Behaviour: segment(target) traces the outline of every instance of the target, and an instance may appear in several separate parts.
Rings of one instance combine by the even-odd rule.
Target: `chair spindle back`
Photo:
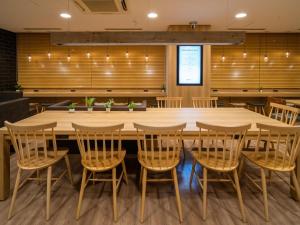
[[[175,162],[179,159],[180,153],[182,146],[182,134],[183,130],[186,126],[186,123],[178,125],[166,127],[159,127],[147,126],[135,123],[133,124],[137,131],[137,139],[139,156],[147,163],[151,163],[153,160],[157,160],[159,164],[163,167],[163,163],[167,161],[171,162]]]
[[[226,169],[230,169],[235,168],[238,164],[238,162],[242,148],[243,148],[247,131],[251,126],[251,124],[248,124],[240,126],[228,127],[211,125],[199,122],[196,122],[196,126],[199,128],[198,147],[198,157],[202,158],[202,157],[206,158],[207,163],[211,160],[215,164],[216,168]]]
[[[7,128],[10,135],[13,146],[16,152],[18,162],[23,165],[29,162],[44,160],[49,157],[48,153],[50,145],[52,148],[54,153],[54,157],[58,156],[57,155],[57,149],[56,138],[54,130],[58,123],[54,122],[45,124],[34,125],[30,126],[21,126],[15,125],[6,121],[5,120],[5,125]],[[52,145],[50,144],[52,140]]]
[[[218,97],[192,97],[193,105],[194,108],[217,108],[217,103]]]
[[[182,99],[184,98],[180,97],[157,97],[156,99],[158,104],[158,108],[181,108],[182,104]]]
[[[85,126],[72,123],[72,126],[75,130],[78,145],[83,162],[90,165],[100,162],[104,160],[112,160],[116,157],[119,158],[121,153],[122,143],[122,138],[121,131],[124,127],[124,124],[119,124],[111,126],[95,127]]]
[[[270,110],[269,117],[290,125],[294,125],[300,112],[300,109],[293,107],[276,103],[271,102],[270,105],[271,109]]]
[[[260,152],[264,152],[264,158],[260,159],[266,163],[271,165],[275,169],[293,169],[295,165],[295,162],[300,151],[300,127],[290,127],[274,126],[258,123],[256,124],[257,128],[259,129],[259,133],[257,139],[255,151],[256,157],[258,157]],[[260,147],[262,143],[266,143],[266,148],[261,149]]]

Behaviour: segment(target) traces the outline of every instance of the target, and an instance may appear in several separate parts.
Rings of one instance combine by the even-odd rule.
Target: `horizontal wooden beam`
[[[193,31],[187,32],[174,31],[176,32],[169,31],[164,32],[63,32],[51,33],[51,43],[54,45],[69,45],[71,46],[82,45],[139,45],[150,44],[155,45],[178,44],[194,44],[192,45],[201,44],[224,45],[240,44],[244,42],[245,36],[245,32],[217,32],[209,31],[197,32]]]

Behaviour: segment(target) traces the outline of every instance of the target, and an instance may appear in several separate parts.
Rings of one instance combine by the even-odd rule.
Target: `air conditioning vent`
[[[121,13],[127,11],[127,7],[126,2],[125,0],[73,0],[75,3],[83,12],[88,13],[99,13],[108,14]]]

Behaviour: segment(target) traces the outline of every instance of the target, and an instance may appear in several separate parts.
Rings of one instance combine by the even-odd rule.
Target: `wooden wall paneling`
[[[257,89],[262,88],[269,88],[278,89],[283,88],[288,89],[300,87],[300,40],[300,34],[246,34],[246,41],[244,45],[230,46],[212,46],[212,63],[211,68],[212,72],[211,79],[212,80],[211,85],[212,89],[225,88],[249,89],[253,88]],[[269,58],[268,62],[264,62],[264,55],[267,54]],[[287,58],[285,54],[288,50],[291,55]],[[243,52],[247,51],[247,57],[243,58]],[[226,59],[222,62],[221,57],[223,53]]]
[[[165,82],[165,46],[111,46],[107,47],[103,46],[92,47],[86,46],[49,46],[49,34],[18,34],[18,79],[20,84],[25,88],[37,89],[50,88],[72,88],[121,89],[160,89]],[[47,55],[49,47],[51,52],[50,60]],[[68,53],[70,53],[71,59],[69,63],[67,59]],[[27,58],[30,53],[32,59],[30,63]],[[125,54],[127,49],[129,53],[128,59]],[[106,60],[106,54],[109,54],[109,60]],[[88,52],[90,53],[90,58],[86,57]],[[148,61],[144,58],[148,55]]]
[[[92,61],[93,59],[92,68],[92,87],[109,88],[138,88],[149,89],[154,88],[158,89],[161,88],[165,81],[165,46],[128,46],[130,47],[122,46],[110,46],[103,49],[103,47],[96,47],[92,53]],[[106,60],[106,51],[109,56],[109,60]],[[128,51],[128,57],[124,54]],[[148,55],[148,60],[144,57]],[[102,77],[97,75],[102,74]]]
[[[210,62],[210,45],[205,45],[203,51],[203,86],[177,86],[177,45],[168,45],[167,48],[167,86],[167,95],[171,97],[179,96],[183,98],[182,107],[192,107],[192,97],[204,97],[209,96],[210,90],[210,69],[211,71]]]

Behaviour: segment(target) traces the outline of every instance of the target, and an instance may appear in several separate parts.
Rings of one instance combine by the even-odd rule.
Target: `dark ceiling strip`
[[[143,31],[139,32],[73,32],[69,33],[67,32],[63,32],[51,33],[51,43],[57,45],[104,45],[117,44],[121,45],[132,44],[138,45],[149,44],[157,45],[166,44],[234,44],[240,44],[244,42],[245,36],[245,32],[238,31],[232,32],[212,32],[208,31],[198,32],[172,32],[168,31],[162,32],[146,32]]]

